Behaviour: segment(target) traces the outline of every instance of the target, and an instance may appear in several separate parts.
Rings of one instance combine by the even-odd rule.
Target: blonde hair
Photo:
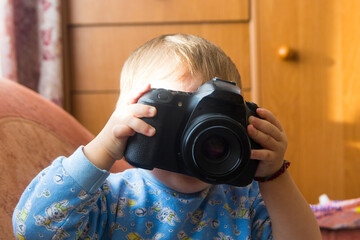
[[[210,80],[214,77],[218,77],[225,80],[236,82],[240,88],[241,84],[240,76],[235,65],[227,55],[217,46],[213,43],[203,38],[197,36],[184,34],[175,34],[173,35],[162,35],[147,42],[133,52],[124,64],[121,75],[120,84],[120,88],[121,92],[118,104],[126,99],[128,94],[135,88],[145,84],[149,78],[154,77],[159,79],[177,76],[182,76],[189,74],[193,77],[200,77],[203,83]]]

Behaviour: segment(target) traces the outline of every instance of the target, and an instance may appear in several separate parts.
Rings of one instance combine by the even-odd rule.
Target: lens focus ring
[[[209,115],[194,120],[188,128],[182,138],[182,153],[185,163],[195,176],[206,179],[213,179],[218,180],[231,178],[240,173],[250,157],[250,143],[245,128],[238,122],[224,115]]]

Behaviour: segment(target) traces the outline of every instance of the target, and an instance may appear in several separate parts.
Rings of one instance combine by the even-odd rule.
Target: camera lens
[[[182,139],[182,155],[187,166],[194,175],[214,182],[223,181],[235,177],[241,172],[248,161],[250,156],[250,143],[245,128],[238,122],[226,116],[217,114],[206,114],[194,120],[189,126]]]
[[[240,146],[242,145],[239,140],[235,133],[230,129],[226,127],[220,126],[212,126],[201,131],[197,136],[192,144],[193,160],[196,165],[200,170],[208,175],[217,176],[222,176],[230,173],[237,167],[241,164],[242,147]]]
[[[224,138],[223,137],[214,135],[215,136],[211,136],[203,142],[202,147],[201,147],[203,155],[208,159],[214,161],[220,161],[224,159],[229,153],[229,148],[228,144]]]

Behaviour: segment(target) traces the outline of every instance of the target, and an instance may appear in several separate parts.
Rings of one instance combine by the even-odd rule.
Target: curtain
[[[62,57],[61,34],[61,0],[0,0],[0,28],[1,32],[0,37],[0,61],[3,77],[20,83],[38,92],[43,96],[59,105],[62,105],[63,96],[62,77]]]

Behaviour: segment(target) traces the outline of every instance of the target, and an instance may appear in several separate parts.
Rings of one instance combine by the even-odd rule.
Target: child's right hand
[[[150,83],[144,89],[140,90],[129,99],[128,103],[117,106],[115,110],[102,130],[91,142],[84,147],[84,154],[94,165],[101,169],[110,170],[115,161],[122,158],[124,153],[128,137],[133,136],[135,132],[149,136],[153,136],[155,133],[155,129],[151,126],[139,118],[146,117],[154,117],[156,114],[156,109],[151,106],[137,103],[137,101],[143,93],[150,89]]]

